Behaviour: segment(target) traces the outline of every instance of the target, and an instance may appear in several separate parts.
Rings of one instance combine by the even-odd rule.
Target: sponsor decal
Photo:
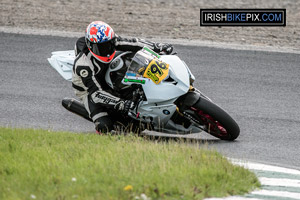
[[[124,78],[124,82],[126,83],[127,82],[132,82],[136,83],[145,84],[145,80],[136,79],[132,79]]]
[[[127,71],[126,76],[131,76],[136,77],[137,74],[135,73],[128,72]]]
[[[169,115],[170,113],[170,111],[168,110],[163,110],[163,112],[165,115]]]
[[[160,58],[160,55],[153,51],[147,47],[146,46],[142,49],[144,50],[156,57],[159,58]]]
[[[95,104],[96,103],[111,104],[114,105],[119,102],[118,101],[118,100],[112,98],[114,97],[111,97],[104,95],[99,92],[96,92],[96,95],[94,92],[93,97],[94,95],[97,99],[97,103],[95,100]],[[94,97],[93,99],[95,99]]]
[[[157,59],[153,59],[147,67],[145,71],[143,76],[146,78],[150,78],[155,84],[159,84],[168,74],[169,70],[169,64],[166,63],[158,60]]]

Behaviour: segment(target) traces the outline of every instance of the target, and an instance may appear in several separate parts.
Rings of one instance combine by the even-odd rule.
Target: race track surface
[[[201,133],[200,138],[208,140],[208,146],[219,151],[229,157],[285,166],[300,169],[300,78],[300,54],[279,53],[255,51],[242,51],[203,47],[175,46],[177,53],[190,67],[196,78],[195,86],[207,95],[216,103],[229,112],[238,123],[241,129],[241,134],[235,142],[227,142],[218,140]],[[93,124],[70,113],[61,106],[61,98],[66,97],[74,97],[71,83],[64,80],[48,63],[47,58],[51,56],[52,51],[73,49],[76,38],[68,38],[45,36],[35,36],[0,33],[1,38],[0,45],[1,52],[0,57],[0,126],[35,128],[81,132],[94,132]]]

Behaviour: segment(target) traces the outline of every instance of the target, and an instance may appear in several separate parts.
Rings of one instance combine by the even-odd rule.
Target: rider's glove
[[[117,104],[114,107],[114,109],[123,113],[127,113],[129,110],[130,109],[133,107],[133,101],[129,100],[119,100]]]
[[[166,44],[162,43],[156,43],[154,46],[154,51],[156,52],[163,53],[168,55],[172,53],[173,49],[173,46],[171,44],[167,44],[166,42]]]

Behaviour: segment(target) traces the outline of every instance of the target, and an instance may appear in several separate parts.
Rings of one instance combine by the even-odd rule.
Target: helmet
[[[87,26],[85,37],[86,43],[89,50],[94,57],[101,62],[106,63],[110,63],[114,56],[116,51],[115,49],[114,40],[113,40],[115,36],[113,29],[107,24],[101,21],[94,21]]]

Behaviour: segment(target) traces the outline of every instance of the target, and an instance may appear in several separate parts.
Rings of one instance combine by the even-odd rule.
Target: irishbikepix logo
[[[286,9],[200,9],[200,26],[286,26]]]

